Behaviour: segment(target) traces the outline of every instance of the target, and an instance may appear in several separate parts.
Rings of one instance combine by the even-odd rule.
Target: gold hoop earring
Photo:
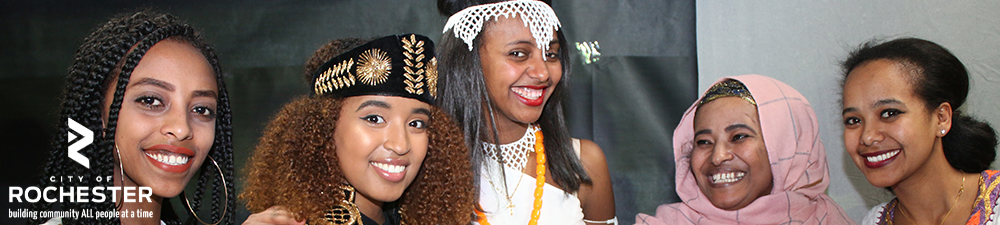
[[[123,160],[120,154],[120,149],[117,145],[117,143],[115,143],[114,148],[115,146],[115,151],[117,155],[119,160],[120,176],[120,183],[123,187],[125,186],[124,179],[125,175],[124,174],[123,164]],[[120,205],[116,200],[117,207],[116,208],[117,211],[121,211],[123,207],[123,201]],[[124,198],[124,192],[122,192],[122,198],[118,198],[123,200]]]
[[[201,219],[197,215],[193,210],[185,194],[182,190],[181,196],[187,207],[189,211],[200,223],[208,225],[216,225],[222,222],[225,216],[225,212],[227,211],[228,203],[228,193],[227,184],[225,180],[224,174],[220,167],[217,163],[211,156],[206,157],[210,160],[217,169],[222,179],[223,185],[224,194],[226,197],[224,203],[224,207],[222,211],[223,214],[219,221],[210,224],[205,222]]]
[[[343,199],[326,212],[324,219],[331,224],[341,224],[348,225],[353,224],[356,222],[360,222],[360,211],[354,203],[355,197],[355,190],[352,186],[345,184],[340,187],[347,198]]]

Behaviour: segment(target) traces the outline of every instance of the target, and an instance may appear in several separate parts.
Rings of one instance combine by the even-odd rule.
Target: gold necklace
[[[953,204],[949,209],[948,211],[942,219],[940,223],[942,225],[944,224],[947,219],[957,203],[964,191],[965,176],[963,173],[962,177],[962,181],[960,189],[958,195],[955,199]],[[916,224],[917,223],[913,222],[907,214],[907,213],[904,205],[900,203],[898,205],[900,210],[899,211],[903,214],[904,218],[912,224]]]
[[[508,203],[506,207],[509,209],[511,215],[515,214],[514,213],[514,209],[515,205],[513,203],[512,198],[514,194],[517,190],[523,178],[523,174],[521,177],[520,175],[518,181],[513,191],[508,194],[509,193],[503,193],[506,198]],[[491,181],[489,177],[487,177],[484,173],[483,177],[490,183],[490,185],[494,187],[495,190],[496,188],[499,194],[499,189],[497,185]],[[503,174],[504,177],[507,174]]]

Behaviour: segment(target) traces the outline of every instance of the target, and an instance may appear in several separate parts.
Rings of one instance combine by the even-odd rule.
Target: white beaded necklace
[[[500,162],[506,166],[512,168],[516,171],[521,171],[526,167],[528,152],[534,152],[535,136],[536,131],[540,130],[540,127],[532,123],[526,130],[525,134],[518,140],[511,143],[499,145],[499,152],[496,145],[486,142],[483,143],[483,147],[487,154],[495,161]]]

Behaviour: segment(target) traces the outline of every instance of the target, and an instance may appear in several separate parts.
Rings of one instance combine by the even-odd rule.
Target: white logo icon
[[[79,151],[93,142],[93,132],[69,117],[68,120],[68,125],[70,129],[67,142],[71,144],[68,148],[68,157],[89,169],[89,159],[82,155]]]

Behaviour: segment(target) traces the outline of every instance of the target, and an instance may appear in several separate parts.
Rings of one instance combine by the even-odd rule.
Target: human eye
[[[527,57],[527,53],[525,51],[517,50],[513,50],[509,52],[508,55],[517,58],[522,58]]]
[[[212,108],[204,106],[197,106],[192,109],[192,112],[198,115],[203,116],[209,118],[214,118],[215,116],[215,112]]]
[[[845,127],[851,127],[857,125],[861,122],[861,119],[856,117],[849,117],[845,119],[844,118],[844,123]]]
[[[382,116],[376,115],[369,115],[364,117],[363,117],[360,119],[367,121],[368,123],[375,124],[381,124],[386,122],[384,118]]]
[[[712,146],[713,145],[712,141],[704,139],[695,140],[695,143],[696,148],[702,149],[703,148],[708,148]]]
[[[751,137],[750,135],[746,134],[736,134],[735,136],[734,134],[731,140],[732,142],[736,142],[744,140],[746,138]]]
[[[415,128],[420,129],[425,129],[426,127],[427,126],[425,121],[421,120],[412,120],[414,121],[410,121],[408,125]]]
[[[902,111],[897,109],[885,109],[880,113],[880,117],[883,119],[891,119],[896,117],[901,114],[906,113]]]
[[[546,58],[550,60],[553,60],[558,61],[560,58],[560,54],[557,52],[547,52],[546,54]]]
[[[163,101],[159,98],[151,96],[142,96],[135,99],[135,102],[144,107],[148,109],[153,109],[158,108],[163,106]]]

